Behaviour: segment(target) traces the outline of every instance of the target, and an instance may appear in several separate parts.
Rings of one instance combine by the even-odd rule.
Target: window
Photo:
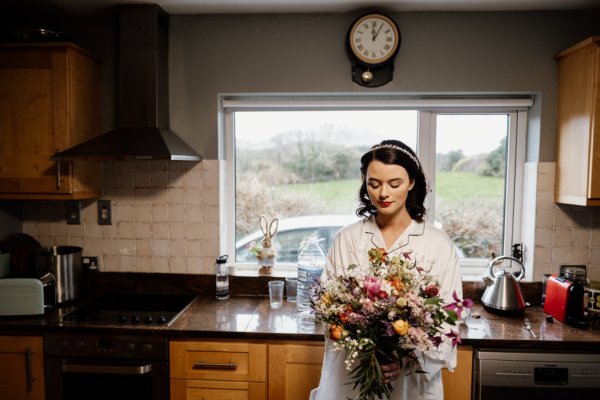
[[[316,96],[312,98],[222,98],[226,149],[228,198],[227,215],[228,237],[228,254],[234,254],[238,267],[257,268],[253,249],[261,246],[260,216],[279,217],[279,226],[273,242],[277,255],[275,269],[294,269],[298,250],[302,242],[311,236],[319,237],[325,252],[339,228],[356,220],[357,193],[360,185],[359,158],[370,146],[384,139],[399,139],[417,151],[425,169],[430,189],[427,218],[446,231],[454,241],[465,273],[476,274],[483,272],[491,254],[509,254],[511,244],[519,240],[520,199],[517,195],[524,158],[524,130],[528,98],[497,102],[488,100],[449,100],[444,102],[434,99],[424,103],[422,99],[329,99]]]

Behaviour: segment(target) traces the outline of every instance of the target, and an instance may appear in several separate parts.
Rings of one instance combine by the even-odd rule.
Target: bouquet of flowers
[[[460,342],[458,327],[462,310],[473,305],[471,300],[460,300],[454,292],[454,303],[444,305],[439,297],[440,287],[426,271],[411,259],[411,253],[390,257],[384,249],[373,248],[368,251],[370,264],[366,270],[353,265],[348,267],[349,273],[344,276],[336,276],[316,283],[313,287],[310,308],[314,311],[316,319],[329,324],[329,337],[333,342],[334,350],[345,350],[345,362],[353,389],[359,388],[359,399],[373,399],[391,396],[392,388],[390,382],[385,382],[380,366],[409,357],[408,360],[415,359],[414,350],[426,351],[435,347],[445,340],[451,340],[453,346]]]

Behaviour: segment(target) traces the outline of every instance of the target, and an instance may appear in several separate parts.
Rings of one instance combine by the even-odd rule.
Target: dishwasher
[[[473,400],[494,400],[498,399],[523,400],[542,399],[547,400],[568,398],[574,396],[582,396],[581,399],[597,398],[600,388],[600,353],[585,353],[550,351],[506,350],[480,349],[475,351],[474,357],[473,384]]]

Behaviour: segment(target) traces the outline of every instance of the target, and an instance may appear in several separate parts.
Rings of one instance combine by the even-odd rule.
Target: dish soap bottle
[[[315,237],[310,237],[304,244],[298,255],[298,276],[297,299],[297,305],[298,311],[304,314],[309,318],[311,314],[309,313],[311,289],[316,279],[320,277],[326,262],[326,257],[324,252],[319,243],[322,239]]]
[[[226,263],[228,256],[226,255],[222,255],[216,259],[215,266],[216,288],[216,299],[221,300],[225,300],[229,298],[229,284],[227,268]]]

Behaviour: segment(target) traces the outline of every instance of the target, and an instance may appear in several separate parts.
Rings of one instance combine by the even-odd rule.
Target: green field
[[[436,191],[438,198],[448,206],[457,205],[466,200],[473,198],[487,202],[501,203],[503,198],[503,179],[495,177],[486,177],[466,172],[440,172],[437,177],[437,187]],[[307,192],[326,205],[325,213],[339,213],[352,212],[356,204],[360,182],[359,180],[341,180],[317,183],[284,185],[277,187],[277,191]]]

